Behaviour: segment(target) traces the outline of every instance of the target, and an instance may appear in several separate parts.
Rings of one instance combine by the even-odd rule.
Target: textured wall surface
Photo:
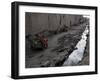
[[[64,26],[69,27],[70,27],[75,24],[78,24],[80,19],[83,17],[80,15],[74,15],[60,14],[54,14],[40,13],[28,13],[27,11],[26,16],[26,35],[29,34],[34,34],[40,32],[44,30],[56,30]]]

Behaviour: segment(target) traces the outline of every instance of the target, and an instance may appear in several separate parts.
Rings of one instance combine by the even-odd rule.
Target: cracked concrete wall
[[[73,15],[59,14],[54,14],[40,13],[30,13],[28,12],[24,15],[26,15],[25,18],[26,18],[25,21],[26,25],[25,23],[26,27],[26,35],[31,34],[35,34],[44,30],[56,30],[64,26],[69,27],[70,27],[75,24],[78,24],[81,17],[82,19],[82,16],[80,15]]]

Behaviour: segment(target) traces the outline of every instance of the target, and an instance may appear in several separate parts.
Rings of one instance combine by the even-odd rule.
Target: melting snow
[[[82,35],[82,36],[81,40],[77,43],[76,47],[77,49],[72,52],[68,58],[69,59],[66,59],[63,65],[63,66],[68,65],[75,65],[80,61],[81,61],[83,56],[86,44],[87,36],[85,35],[87,35],[89,31],[88,30],[88,25],[86,25],[86,28]]]

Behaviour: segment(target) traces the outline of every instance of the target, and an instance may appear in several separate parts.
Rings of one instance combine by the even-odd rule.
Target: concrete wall
[[[26,13],[26,22],[25,20],[26,24],[26,35],[29,34],[35,34],[44,30],[56,30],[64,26],[69,27],[71,27],[71,25],[78,24],[81,17],[82,19],[82,16],[80,15],[72,15],[58,14],[54,14],[40,13]]]

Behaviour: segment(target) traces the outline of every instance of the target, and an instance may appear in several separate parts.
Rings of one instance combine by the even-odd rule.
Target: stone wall
[[[59,14],[54,14],[40,13],[28,13],[28,11],[25,15],[26,20],[25,18],[26,28],[26,35],[31,34],[35,34],[44,30],[56,30],[64,26],[69,27],[70,27],[75,24],[78,24],[80,20],[82,17],[82,15],[73,15]]]

